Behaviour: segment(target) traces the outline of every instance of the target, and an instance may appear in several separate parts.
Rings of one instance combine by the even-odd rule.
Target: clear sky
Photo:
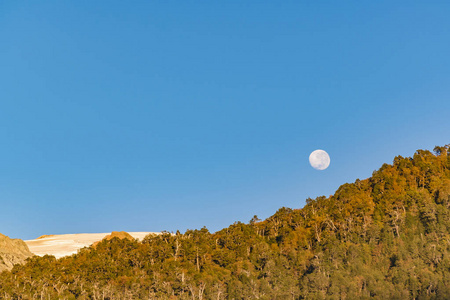
[[[15,238],[30,239],[45,234],[124,231],[182,231],[204,227],[216,231],[236,221],[248,222],[255,214],[265,219],[281,207],[301,208],[308,197],[332,194],[341,184],[368,177],[384,163],[391,163],[395,155],[410,156],[418,149],[429,149],[450,143],[450,3],[444,1],[264,1],[0,1],[0,232]],[[331,156],[331,166],[323,171],[314,170],[308,163],[309,154],[316,149],[326,150]]]

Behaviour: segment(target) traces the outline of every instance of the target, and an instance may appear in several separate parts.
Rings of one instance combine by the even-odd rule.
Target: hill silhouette
[[[84,299],[370,299],[450,299],[450,159],[448,145],[434,148],[434,152],[419,150],[411,157],[396,156],[392,164],[385,164],[369,178],[342,185],[332,196],[309,199],[302,209],[281,208],[272,216],[262,221],[255,216],[248,224],[237,222],[213,234],[205,228],[173,234],[149,235],[142,241],[114,238],[100,242],[96,247],[84,248],[76,255],[57,260],[50,256],[29,258],[25,265],[17,265],[9,272],[0,274],[0,295],[7,295],[12,298],[44,295],[51,298]]]

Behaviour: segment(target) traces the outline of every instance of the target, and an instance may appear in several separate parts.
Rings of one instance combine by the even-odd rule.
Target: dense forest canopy
[[[16,265],[11,272],[4,271],[0,276],[0,297],[7,299],[137,299],[406,299],[450,299],[450,159],[448,145],[430,151],[418,150],[412,158],[396,156],[392,164],[385,164],[369,178],[342,185],[332,196],[306,200],[307,204],[301,209],[280,208],[274,215],[263,221],[255,217],[247,224],[239,222],[213,234],[206,229],[147,236],[142,242],[117,238],[99,243],[96,247],[84,248],[78,254],[57,260],[51,256],[29,258],[25,265]]]

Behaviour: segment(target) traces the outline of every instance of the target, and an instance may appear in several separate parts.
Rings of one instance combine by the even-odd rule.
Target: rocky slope
[[[20,264],[24,262],[27,258],[33,256],[25,242],[19,239],[11,239],[7,236],[0,233],[0,272],[6,270],[10,270],[16,264]]]

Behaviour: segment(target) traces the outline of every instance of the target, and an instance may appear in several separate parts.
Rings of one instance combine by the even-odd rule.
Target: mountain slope
[[[238,222],[216,233],[210,233],[206,228],[173,234],[150,235],[140,242],[121,239],[104,240],[95,248],[83,249],[76,255],[58,260],[52,257],[32,258],[25,266],[17,266],[11,271],[0,275],[0,294],[9,295],[41,293],[50,297],[98,298],[121,299],[125,298],[148,299],[360,299],[450,299],[450,157],[446,146],[434,148],[434,152],[418,150],[412,158],[395,157],[393,164],[385,164],[369,178],[342,185],[333,196],[306,200],[307,204],[301,209],[281,208],[271,217],[261,222],[256,216],[247,224]],[[29,279],[33,273],[33,283]]]
[[[111,234],[107,233],[81,233],[79,234],[46,235],[33,240],[26,240],[25,242],[28,246],[31,252],[39,256],[52,255],[59,258],[77,253],[78,250],[82,248],[91,246],[91,245],[100,241]],[[151,232],[130,232],[131,237],[141,240],[148,234],[158,234]]]
[[[6,270],[10,270],[16,264],[20,264],[24,262],[26,258],[31,257],[33,254],[29,250],[26,244],[22,240],[18,239],[12,239],[0,233],[0,272]]]

